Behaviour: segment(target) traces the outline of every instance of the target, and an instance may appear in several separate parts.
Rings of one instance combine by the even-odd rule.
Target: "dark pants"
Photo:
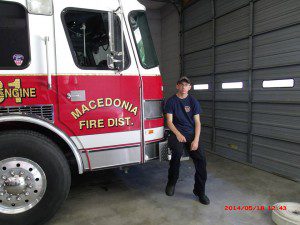
[[[168,173],[168,184],[175,185],[177,181],[179,176],[180,160],[183,154],[184,148],[188,151],[189,155],[192,159],[195,167],[195,174],[194,178],[195,180],[194,189],[196,193],[200,195],[205,194],[205,184],[207,179],[206,162],[206,158],[204,153],[204,149],[200,148],[200,142],[197,151],[190,151],[191,142],[192,142],[195,136],[186,137],[187,142],[183,143],[178,141],[175,135],[172,132],[168,139],[168,144],[171,150],[172,154],[170,165]]]

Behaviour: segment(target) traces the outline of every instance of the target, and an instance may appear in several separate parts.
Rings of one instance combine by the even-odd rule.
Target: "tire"
[[[50,219],[56,212],[65,200],[69,192],[71,181],[70,169],[67,161],[57,145],[53,143],[50,139],[38,133],[24,130],[10,131],[6,133],[0,133],[0,220],[0,224],[21,225],[41,225]]]
[[[272,220],[278,225],[300,225],[300,203],[290,202],[281,202],[283,203],[278,203],[273,206],[275,206],[275,210],[272,211]]]

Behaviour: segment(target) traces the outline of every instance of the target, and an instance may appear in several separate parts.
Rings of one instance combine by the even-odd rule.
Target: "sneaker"
[[[205,205],[209,205],[210,203],[210,201],[208,197],[204,194],[198,194],[194,189],[193,191],[194,195],[198,197],[199,198],[199,202]]]
[[[173,196],[175,191],[175,185],[172,185],[168,183],[166,187],[165,192],[167,196]]]

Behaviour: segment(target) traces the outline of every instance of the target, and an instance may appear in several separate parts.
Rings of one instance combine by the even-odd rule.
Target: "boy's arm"
[[[191,151],[194,151],[198,149],[200,136],[201,131],[201,127],[200,116],[201,115],[198,114],[194,115],[195,127],[195,135],[194,139],[191,144]]]
[[[186,140],[184,136],[180,133],[173,123],[173,114],[167,113],[166,116],[167,121],[167,125],[171,131],[175,134],[179,142],[186,142]]]

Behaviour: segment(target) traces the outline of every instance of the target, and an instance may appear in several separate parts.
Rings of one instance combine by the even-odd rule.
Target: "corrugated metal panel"
[[[271,68],[255,70],[253,76],[254,80],[265,79],[271,80],[274,79],[282,79],[295,78],[300,77],[300,65],[295,65],[297,66],[288,66],[275,68]]]
[[[207,126],[211,127],[212,125],[212,102],[210,101],[200,101],[201,106],[203,113],[202,111],[201,118],[201,123],[203,126]]]
[[[211,151],[212,149],[212,128],[208,127],[202,126],[201,131],[201,139],[200,141],[202,146],[200,147],[203,147],[205,151]]]
[[[235,40],[241,39],[241,38],[249,36],[250,28],[249,10],[249,6],[246,6],[234,12],[221,17],[216,20],[216,44],[219,44]]]
[[[253,155],[252,159],[254,164],[260,168],[265,169],[271,172],[279,174],[284,175],[292,179],[300,181],[300,153],[299,144],[270,139],[266,138],[258,137],[254,136],[253,141]]]
[[[184,69],[185,75],[190,76],[197,76],[206,75],[212,73],[213,70],[212,49],[209,49],[205,50],[189,54],[184,56]]]
[[[297,25],[283,29],[257,36],[254,39],[254,68],[260,68],[280,66],[287,65],[296,64],[300,64],[300,25]]]
[[[222,155],[227,158],[233,159],[239,161],[246,162],[247,156],[247,136],[248,135],[235,132],[228,131],[216,129],[216,147],[215,151],[219,154]]]
[[[200,0],[200,1],[196,3],[184,10],[184,30],[187,30],[199,25],[210,20],[212,17],[212,10],[208,10],[211,9],[211,1],[209,0]]]
[[[250,0],[241,0],[237,1],[227,0],[215,0],[215,8],[216,16],[218,17],[224,14],[232,11],[250,2],[248,1]]]
[[[184,53],[185,72],[189,71],[194,82],[209,82],[211,89],[206,91],[191,91],[196,98],[205,102],[205,112],[202,117],[204,126],[202,132],[206,132],[205,140],[209,150],[214,145],[213,151],[228,158],[248,163],[271,172],[277,173],[300,181],[300,63],[300,0],[258,0],[254,1],[244,0],[233,1],[227,0],[214,0],[215,10],[205,1],[200,1],[184,10],[185,29],[191,29],[184,33],[185,48]],[[278,80],[280,79],[294,79],[295,85],[291,88],[262,88],[263,80]],[[244,89],[223,90],[221,86],[223,82],[238,82],[243,81]],[[216,14],[213,23],[215,37],[210,38],[210,30],[204,28],[209,24],[202,24],[211,19],[210,14],[214,10]],[[213,43],[212,48],[198,53],[187,54],[209,45]],[[252,26],[255,32],[250,34]],[[212,130],[216,130],[214,139]],[[213,139],[216,143],[210,143]]]
[[[296,103],[300,103],[300,66],[288,66],[290,67],[285,67],[265,69],[255,70],[253,74],[254,81],[253,86],[253,100],[256,102],[284,102],[288,103],[292,102]],[[263,88],[262,84],[264,80],[292,79],[294,77],[295,83],[293,88]]]
[[[212,34],[213,36],[212,29],[212,22],[210,22],[191,30],[184,33],[184,44],[185,48],[184,49],[184,54],[186,54],[192,52],[198,51],[205,48],[211,47],[213,43],[212,40]]]
[[[194,95],[193,96],[201,101],[204,100],[212,100],[212,90],[211,88],[207,90],[195,90],[191,89],[190,94]],[[193,84],[193,85],[198,84],[209,84],[210,88],[212,84],[212,77],[210,76],[201,76],[199,77],[190,77],[190,79]]]
[[[261,0],[254,3],[254,32],[257,33],[268,31],[274,29],[292,24],[300,22],[300,0]]]
[[[217,73],[236,71],[248,69],[249,65],[249,48],[248,43],[250,42],[246,39],[247,40],[243,40],[228,44],[220,46],[216,48],[216,56],[215,69]]]
[[[300,134],[299,132],[300,128],[300,105],[288,104],[265,104],[255,103],[253,106],[253,117],[252,126],[253,126],[252,130],[253,134],[261,136],[298,143],[300,143],[300,138],[299,140]]]
[[[215,80],[215,97],[216,101],[245,101],[247,102],[249,97],[248,84],[248,80],[249,72],[247,71],[244,71],[240,72],[222,74],[217,74]],[[241,89],[222,89],[222,83],[224,83],[225,82],[243,82],[243,88]]]
[[[254,100],[258,102],[268,102],[293,103],[299,103],[300,101],[300,89],[299,85],[298,85],[293,88],[262,88],[262,83],[263,81],[256,80],[254,84],[254,91],[255,89],[253,96],[254,96]],[[295,78],[297,79],[294,79],[296,84],[299,84],[300,80],[300,78]]]
[[[236,131],[240,132],[247,133],[248,125],[247,127],[248,117],[248,104],[246,103],[242,103],[222,102],[217,102],[216,105],[215,109],[216,127],[220,129],[221,128],[228,130]]]

